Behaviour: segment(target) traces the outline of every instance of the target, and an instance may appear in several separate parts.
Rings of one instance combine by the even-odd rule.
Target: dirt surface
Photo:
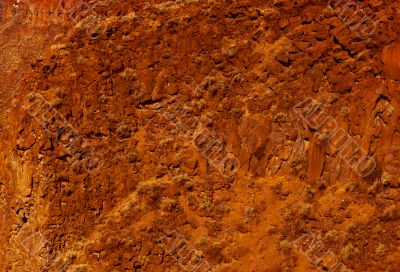
[[[227,271],[293,272],[330,271],[400,272],[400,170],[400,109],[400,38],[400,3],[391,0],[341,1],[294,0],[256,1],[188,1],[21,1],[0,1],[0,94],[0,157],[0,212],[3,224],[0,230],[0,271]]]

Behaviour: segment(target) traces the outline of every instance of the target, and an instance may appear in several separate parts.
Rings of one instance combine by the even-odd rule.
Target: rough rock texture
[[[399,63],[400,53],[400,45],[398,44],[393,44],[383,49],[382,60],[385,66],[384,66],[386,74],[390,79],[399,80],[400,78],[400,67]]]
[[[355,4],[377,25],[368,37],[361,36],[349,22],[343,19],[343,2],[310,0],[290,1],[128,1],[5,1],[1,9],[1,108],[1,195],[0,270],[5,271],[193,271],[196,262],[178,259],[193,249],[204,261],[196,271],[206,271],[207,265],[216,271],[317,271],[328,263],[311,261],[310,252],[302,254],[292,241],[311,232],[344,266],[355,271],[400,271],[399,187],[400,115],[399,57],[400,4],[395,1],[366,0]],[[189,245],[181,250],[169,250],[167,233],[182,237]]]

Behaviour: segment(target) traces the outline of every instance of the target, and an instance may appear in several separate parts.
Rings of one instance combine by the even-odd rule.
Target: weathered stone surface
[[[382,56],[382,60],[385,65],[384,67],[387,75],[390,79],[400,80],[400,45],[398,44],[394,44],[384,48]]]
[[[163,271],[184,270],[176,255],[158,240],[175,230],[212,265],[214,271],[313,271],[313,267],[295,251],[291,242],[305,233],[312,232],[348,267],[356,271],[399,271],[398,236],[395,229],[398,223],[399,139],[399,47],[395,42],[400,31],[399,2],[370,0],[357,3],[359,12],[353,19],[359,21],[361,12],[378,23],[368,38],[340,13],[345,1],[194,1],[4,1],[0,23],[1,63],[0,139],[3,147],[0,159],[0,216],[5,222],[0,229],[0,271]],[[370,173],[360,161],[363,157],[372,158],[376,165]],[[32,236],[47,242],[30,243]]]

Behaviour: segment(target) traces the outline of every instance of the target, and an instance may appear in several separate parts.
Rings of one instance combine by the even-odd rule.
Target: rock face
[[[393,79],[398,80],[400,79],[400,46],[399,44],[395,44],[388,47],[384,48],[382,56],[382,60],[384,64],[385,71],[389,79]]]
[[[399,206],[400,96],[399,40],[400,4],[394,1],[285,1],[130,1],[4,1],[0,8],[1,65],[0,80],[2,99],[0,108],[1,168],[1,215],[4,223],[0,231],[0,270],[5,271],[209,271],[304,271],[335,270],[372,271],[399,271]]]

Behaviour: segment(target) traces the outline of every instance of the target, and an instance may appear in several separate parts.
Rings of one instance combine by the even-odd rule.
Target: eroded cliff
[[[2,19],[1,52],[2,130],[2,218],[0,267],[5,271],[203,271],[214,271],[347,271],[399,271],[399,149],[398,70],[399,4],[394,1],[365,1],[356,3],[343,1],[253,1],[68,1],[6,2]]]

